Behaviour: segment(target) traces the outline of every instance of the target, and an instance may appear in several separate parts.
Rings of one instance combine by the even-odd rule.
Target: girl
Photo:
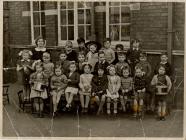
[[[145,77],[144,77],[141,69],[140,68],[136,68],[135,72],[134,83],[134,93],[135,91],[134,96],[135,96],[134,103],[134,107],[133,105],[134,111],[134,117],[137,117],[138,114],[139,118],[144,117],[142,116],[143,114],[143,110],[144,100],[146,89],[146,83],[147,85],[146,81]]]
[[[88,62],[92,67],[92,70],[91,71],[93,72],[95,65],[98,61],[98,60],[97,45],[93,43],[89,44],[89,52],[87,54],[86,58]]]
[[[66,51],[62,51],[61,53],[60,51],[59,57],[59,61],[56,62],[56,67],[61,67],[61,69],[62,69],[64,74],[66,75],[69,71],[69,66],[70,62],[71,61],[67,60],[67,56],[65,52]]]
[[[73,45],[71,41],[66,41],[65,52],[66,50],[67,60],[72,61],[78,62],[77,61],[77,53],[74,49],[73,51]]]
[[[108,79],[108,89],[106,90],[107,92],[107,96],[106,94],[107,100],[107,114],[110,115],[111,113],[110,108],[111,100],[113,100],[114,104],[114,113],[116,116],[117,112],[117,100],[119,96],[118,92],[120,88],[121,84],[121,80],[119,76],[116,75],[116,71],[114,66],[112,65],[111,65],[108,67],[109,73],[108,77],[107,75]]]
[[[133,84],[133,78],[131,77],[129,77],[129,71],[130,71],[128,67],[124,67],[122,70],[123,77],[122,75],[121,79],[121,83],[120,94],[120,99],[123,110],[125,113],[126,109],[125,107],[126,105],[126,101],[129,97],[130,98],[132,90]]]
[[[33,62],[30,58],[30,57],[32,54],[32,52],[28,50],[24,50],[20,52],[19,55],[20,56],[22,56],[22,59],[18,61],[17,66],[18,78],[19,76],[18,80],[20,80],[20,84],[23,85],[23,99],[25,100],[29,100],[30,88],[29,83],[30,75],[33,70],[32,64]]]
[[[60,67],[56,67],[55,70],[55,74],[52,76],[51,81],[51,85],[50,83],[51,88],[51,92],[53,103],[53,114],[55,117],[57,109],[59,101],[60,101],[61,95],[63,95],[66,87],[67,85],[67,77],[63,74],[61,69]]]
[[[80,52],[78,55],[78,70],[79,74],[83,74],[84,70],[83,69],[83,64],[85,61],[85,57],[84,53]]]
[[[91,87],[92,89],[91,83],[93,75],[91,74],[91,70],[92,66],[90,64],[86,63],[83,66],[84,74],[81,74],[80,77],[80,82],[79,84],[80,90],[79,94],[80,92],[80,100],[82,109],[82,113],[87,113],[88,111],[88,107],[90,99],[91,91]],[[85,96],[85,101],[84,99]]]
[[[114,65],[119,62],[118,57],[118,53],[123,51],[124,47],[122,44],[117,44],[115,48],[115,59],[112,64]]]
[[[79,52],[82,53],[87,54],[88,51],[85,45],[85,41],[83,37],[82,39],[81,37],[77,39],[78,46],[79,48]]]
[[[43,104],[44,106],[43,101],[45,99],[47,99],[47,92],[46,88],[48,85],[48,80],[46,75],[44,74],[43,69],[43,64],[39,62],[37,62],[35,66],[36,72],[32,74],[31,74],[30,78],[31,90],[30,98],[33,98],[34,104],[35,110],[36,108],[36,113],[37,113],[36,115],[40,117],[43,117]]]
[[[67,87],[65,91],[65,97],[67,102],[66,107],[64,110],[69,109],[71,107],[71,103],[73,99],[73,96],[76,95],[77,95],[78,91],[78,86],[80,77],[78,72],[76,72],[77,66],[76,68],[76,63],[73,61],[72,61],[69,66],[69,68],[70,72],[67,74],[67,78],[68,82]]]
[[[151,85],[156,87],[157,88],[159,86],[164,86],[167,88],[162,89],[162,92],[169,93],[171,89],[172,86],[171,79],[165,74],[166,70],[164,66],[160,66],[158,72],[158,73],[156,76],[155,74],[151,82]],[[168,95],[169,94],[160,95],[156,94],[155,97],[158,103],[158,119],[161,120],[165,120],[166,108],[166,99]]]
[[[99,66],[98,69],[97,73],[93,76],[91,86],[92,84],[92,96],[95,96],[96,100],[96,101],[99,105],[98,112],[97,110],[97,115],[99,115],[102,109],[105,102],[106,96],[106,90],[108,87],[108,80],[106,74],[104,72],[104,68],[103,66]]]
[[[111,48],[111,42],[110,38],[106,38],[105,42],[104,40],[104,45],[105,49],[104,47],[103,50],[105,54],[106,61],[110,63],[109,64],[113,63],[113,62],[115,59],[115,53]]]

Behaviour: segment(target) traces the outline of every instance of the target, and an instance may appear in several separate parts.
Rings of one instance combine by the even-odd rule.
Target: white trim
[[[31,22],[31,37],[32,45],[36,44],[35,43],[34,36],[34,29],[33,16],[33,1],[30,1],[30,10],[31,14],[30,12]]]
[[[109,2],[107,0],[106,5],[106,38],[109,38],[109,17],[110,19],[109,14]]]
[[[74,36],[74,40],[77,40],[78,36],[78,12],[79,11],[75,10],[75,7],[79,7],[78,6],[77,2],[74,2]]]
[[[57,11],[58,15],[57,13],[58,21],[58,44],[60,47],[61,34],[61,28],[60,24],[61,20],[60,13],[60,1],[57,1]]]

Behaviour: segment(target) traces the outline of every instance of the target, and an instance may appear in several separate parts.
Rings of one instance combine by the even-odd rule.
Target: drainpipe
[[[171,65],[172,61],[172,54],[173,40],[173,2],[168,2],[168,31],[167,29],[168,35],[167,46],[168,60]]]

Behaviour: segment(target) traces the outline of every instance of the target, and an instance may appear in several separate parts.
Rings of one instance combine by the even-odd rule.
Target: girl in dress
[[[121,80],[119,76],[117,74],[116,76],[116,71],[114,66],[112,65],[111,65],[108,67],[109,73],[108,77],[107,75],[108,79],[108,83],[107,96],[106,94],[107,98],[107,114],[110,115],[111,113],[110,107],[111,101],[112,100],[113,100],[114,106],[114,112],[113,112],[116,116],[117,112],[117,99],[119,98],[119,94],[118,92],[120,88],[121,84]]]
[[[30,96],[31,100],[33,97],[34,105],[34,106],[36,110],[36,115],[40,117],[43,117],[43,107],[44,105],[43,100],[46,99],[47,99],[47,92],[46,88],[48,85],[48,79],[46,75],[44,74],[43,69],[43,64],[39,62],[37,62],[35,66],[36,72],[32,74],[31,73],[30,79],[31,91]]]
[[[92,88],[91,84],[93,75],[91,74],[91,70],[92,66],[90,64],[87,63],[83,64],[83,66],[84,74],[81,74],[80,77],[80,82],[79,84],[80,90],[79,94],[80,92],[80,100],[82,109],[82,113],[87,113],[88,111],[88,107],[90,99],[91,93],[91,88]]]
[[[82,52],[81,51],[78,55],[78,70],[79,74],[83,74],[84,72],[83,68],[83,64],[85,61],[85,54]]]
[[[68,82],[67,87],[65,91],[65,97],[67,102],[66,107],[64,110],[68,109],[69,111],[69,109],[71,106],[71,105],[74,95],[77,95],[78,91],[79,78],[80,78],[79,74],[80,73],[76,72],[77,68],[75,61],[72,61],[69,66],[69,70],[71,71],[67,74],[67,80]]]

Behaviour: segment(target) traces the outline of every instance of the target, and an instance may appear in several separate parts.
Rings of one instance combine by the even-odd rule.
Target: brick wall
[[[9,24],[10,40],[10,44],[21,45],[19,44],[26,45],[31,44],[31,33],[30,20],[30,16],[23,17],[22,15],[22,11],[29,11],[29,2],[19,1],[21,2],[9,2],[9,20]]]

